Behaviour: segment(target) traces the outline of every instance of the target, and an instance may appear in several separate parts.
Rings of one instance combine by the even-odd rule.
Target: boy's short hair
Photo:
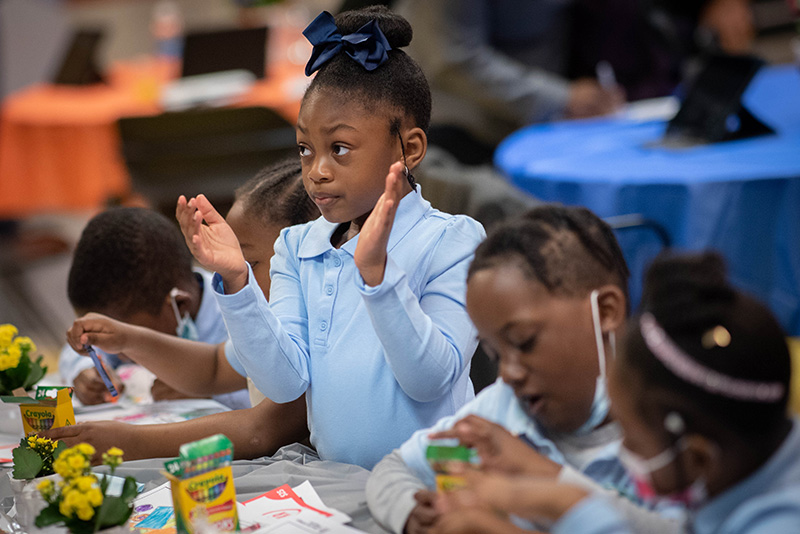
[[[124,318],[141,310],[155,316],[159,311],[168,292],[179,283],[192,277],[192,257],[176,224],[157,212],[143,208],[122,207],[102,212],[91,219],[83,231],[76,247],[68,279],[68,297],[73,307],[81,312],[113,312]]]

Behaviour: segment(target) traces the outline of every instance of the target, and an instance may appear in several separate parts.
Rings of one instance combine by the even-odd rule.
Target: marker
[[[102,362],[91,345],[85,344],[84,348],[91,357],[98,372],[105,385],[113,397],[117,397],[118,393],[106,371]]]

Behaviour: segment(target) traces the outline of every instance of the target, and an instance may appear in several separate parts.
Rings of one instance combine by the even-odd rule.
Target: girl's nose
[[[524,365],[522,365],[518,358],[514,356],[506,356],[500,358],[500,361],[498,371],[503,381],[513,387],[515,385],[519,385],[526,380],[528,372]]]
[[[330,180],[330,173],[327,166],[322,158],[317,158],[314,162],[309,169],[308,176],[310,180],[316,183],[324,182]]]

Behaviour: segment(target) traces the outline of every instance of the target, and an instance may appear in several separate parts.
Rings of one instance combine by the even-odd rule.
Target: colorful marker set
[[[209,524],[224,532],[238,529],[238,518],[236,510],[235,491],[231,466],[233,455],[232,444],[226,436],[221,434],[182,445],[179,457],[165,462],[166,476],[170,481],[178,533],[193,534],[195,527],[193,520],[200,517]]]

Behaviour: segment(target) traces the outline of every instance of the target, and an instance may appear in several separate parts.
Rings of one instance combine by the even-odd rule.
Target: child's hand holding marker
[[[82,347],[86,350],[93,361],[95,368],[112,397],[118,397],[118,393],[102,361],[95,351],[92,346],[87,344]]]

